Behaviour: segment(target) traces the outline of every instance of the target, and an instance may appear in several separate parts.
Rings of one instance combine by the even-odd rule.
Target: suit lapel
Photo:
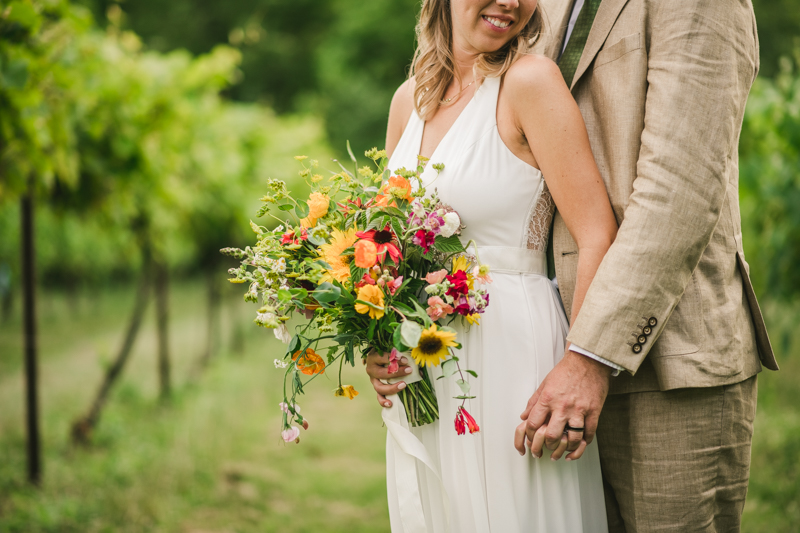
[[[586,71],[604,43],[622,9],[629,0],[603,0],[600,5],[597,12],[579,63],[573,78],[571,89],[574,88],[578,81]]]
[[[543,0],[539,2],[543,18],[542,36],[534,51],[548,57],[554,61],[558,60],[562,49],[567,27],[574,2],[574,0],[559,0],[546,2]]]

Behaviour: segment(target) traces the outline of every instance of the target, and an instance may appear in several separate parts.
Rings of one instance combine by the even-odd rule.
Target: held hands
[[[384,407],[391,407],[392,403],[385,396],[396,394],[406,386],[406,383],[401,381],[390,385],[385,384],[380,380],[386,380],[394,378],[403,378],[413,371],[408,365],[408,361],[406,357],[400,357],[398,369],[395,373],[389,373],[389,364],[390,366],[389,354],[380,354],[373,350],[363,361],[366,367],[366,372],[370,376],[372,385],[377,393],[378,402]]]
[[[566,460],[579,459],[594,438],[600,413],[608,392],[611,368],[590,358],[568,350],[563,358],[545,378],[528,402],[527,407],[520,417],[523,421],[515,431],[514,446],[522,456],[526,453],[526,444],[536,458],[542,457],[543,446],[552,451],[551,460],[557,460],[567,451]],[[567,426],[585,429],[582,431],[565,430]]]

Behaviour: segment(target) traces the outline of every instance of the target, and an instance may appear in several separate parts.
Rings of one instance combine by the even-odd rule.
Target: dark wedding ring
[[[573,427],[568,424],[566,425],[565,426],[565,432],[573,431],[580,432],[586,431],[584,427]]]

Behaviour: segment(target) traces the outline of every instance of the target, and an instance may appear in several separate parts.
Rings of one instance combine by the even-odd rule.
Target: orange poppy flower
[[[376,264],[378,257],[378,249],[376,244],[374,241],[362,239],[355,244],[355,265],[361,268],[370,268]]]
[[[297,367],[303,374],[312,375],[324,373],[325,364],[322,358],[312,349],[308,348],[305,352],[305,354],[301,356],[299,351],[294,354],[292,358],[295,362]]]
[[[396,207],[395,199],[402,199],[409,202],[412,201],[412,187],[409,181],[405,178],[401,176],[394,176],[389,178],[388,182],[382,186],[380,193],[377,196],[377,205],[384,207],[389,205]]]

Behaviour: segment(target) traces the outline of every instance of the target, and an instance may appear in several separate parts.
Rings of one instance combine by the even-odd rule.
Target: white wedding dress
[[[490,303],[478,327],[458,328],[463,349],[455,351],[465,367],[477,371],[478,378],[469,378],[476,399],[468,400],[465,406],[481,426],[479,433],[457,436],[453,423],[460,400],[451,398],[461,393],[452,378],[437,380],[441,367],[432,370],[441,419],[430,425],[409,429],[399,399],[393,398],[393,408],[383,410],[387,428],[387,481],[392,533],[606,533],[607,525],[597,445],[593,442],[579,461],[550,461],[548,454],[537,460],[528,453],[522,458],[513,446],[514,431],[531,394],[563,355],[568,325],[561,304],[546,274],[546,247],[554,206],[541,172],[516,157],[502,142],[495,122],[500,78],[486,79],[433,153],[422,179],[427,190],[438,189],[441,199],[457,211],[466,227],[462,239],[476,241],[480,260],[491,267]],[[413,112],[389,164],[390,169],[415,168],[425,123]],[[444,163],[446,169],[437,176],[433,163]]]

